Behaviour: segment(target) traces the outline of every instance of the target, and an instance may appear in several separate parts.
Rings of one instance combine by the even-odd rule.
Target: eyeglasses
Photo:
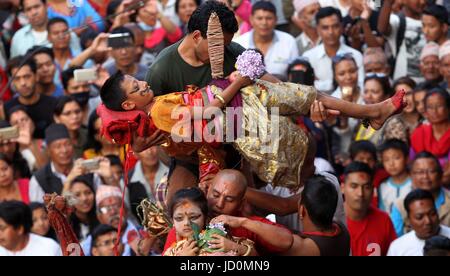
[[[429,169],[427,170],[421,170],[413,171],[412,174],[415,175],[419,176],[420,175],[425,175],[425,174],[429,175],[433,175],[437,173],[439,171],[435,169]]]
[[[106,214],[110,211],[115,211],[119,209],[120,209],[121,205],[119,204],[113,204],[115,205],[111,205],[102,207],[99,209],[102,214]]]
[[[340,62],[344,60],[348,60],[355,61],[353,55],[350,53],[346,53],[344,54],[338,54],[332,58],[332,62],[335,64]]]
[[[109,246],[114,245],[117,243],[118,239],[116,238],[108,240],[107,240],[101,243],[97,243],[96,246],[97,247],[105,247]]]

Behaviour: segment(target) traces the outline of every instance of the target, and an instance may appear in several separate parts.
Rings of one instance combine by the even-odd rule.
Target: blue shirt
[[[74,28],[79,27],[85,25],[89,23],[94,23],[97,29],[97,31],[102,32],[105,30],[105,25],[102,18],[100,16],[91,5],[87,1],[83,1],[83,4],[79,7],[72,7],[72,15],[66,15],[58,13],[50,7],[48,7],[48,18],[51,19],[57,17],[62,18],[66,20],[70,28]]]
[[[398,209],[396,205],[394,205],[392,209],[391,215],[391,219],[398,237],[402,236],[404,233],[403,232],[404,224],[404,220],[399,209]],[[441,206],[445,203],[445,193],[443,189],[444,188],[441,188],[438,196],[435,200],[435,204],[436,210],[439,210]]]

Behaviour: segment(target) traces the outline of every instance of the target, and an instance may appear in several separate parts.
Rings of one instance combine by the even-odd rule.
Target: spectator
[[[412,190],[412,181],[409,175],[407,166],[409,149],[406,143],[397,139],[384,141],[379,150],[381,154],[381,160],[384,168],[390,176],[388,179],[381,183],[378,189],[379,206],[380,210],[384,211],[391,215],[393,204],[399,199],[404,199],[408,193]]]
[[[430,238],[425,241],[425,245],[423,251],[423,255],[426,256],[450,256],[450,239],[446,237],[442,236],[438,235],[440,236],[434,236]]]
[[[449,115],[450,103],[450,96],[447,92],[440,88],[435,88],[427,93],[424,100],[425,104],[425,114],[430,124],[423,124],[414,130],[411,136],[412,159],[417,152],[428,151],[438,158],[441,164],[445,170],[444,174],[445,178],[449,177],[450,171],[449,165],[450,149],[450,119]]]
[[[95,40],[100,34],[101,33],[97,32],[91,28],[87,29],[81,33],[80,38],[80,42],[83,52],[88,49],[91,49],[96,52],[91,56],[90,57],[94,64],[103,64],[108,58],[108,52],[106,51],[98,51],[98,46],[96,50],[92,48]],[[76,60],[80,57],[80,55],[74,59],[72,59],[71,63],[71,67],[75,67]],[[82,66],[85,62],[81,62],[81,64],[77,64],[78,66]],[[101,41],[101,38],[96,39]],[[100,36],[101,37],[104,35]]]
[[[110,164],[112,177],[113,177],[116,183],[120,183],[120,181],[123,177],[123,169],[122,162],[118,156],[117,155],[109,154],[104,157],[107,158],[109,160]]]
[[[384,35],[396,60],[393,77],[397,79],[404,76],[408,76],[419,82],[423,80],[423,76],[421,76],[419,68],[420,54],[426,42],[425,36],[422,31],[422,25],[421,16],[425,7],[425,0],[410,0],[403,2],[403,6],[402,13],[395,14],[391,14],[394,0],[387,0],[383,2],[378,21],[378,31]]]
[[[134,34],[128,28],[124,27],[117,27],[111,31],[112,34],[125,33],[129,34],[133,40],[133,44],[126,47],[119,48],[115,48],[111,50],[111,55],[115,62],[104,66],[111,76],[119,70],[123,73],[135,76],[139,80],[144,80],[147,69],[148,68],[136,62],[136,48],[134,44]]]
[[[235,39],[251,30],[252,28],[251,24],[250,19],[252,8],[252,3],[250,3],[254,1],[246,0],[236,0],[232,1],[224,0],[218,0],[221,2],[225,4],[230,10],[234,11],[236,20],[237,20],[239,27],[238,31],[235,34],[234,39]]]
[[[17,142],[19,146],[20,154],[26,161],[28,165],[29,170],[35,171],[43,167],[47,162],[47,157],[44,152],[43,145],[43,139],[39,139],[33,138],[33,134],[35,131],[35,125],[24,106],[15,106],[9,110],[9,114],[8,114],[10,125],[19,127],[19,137],[17,138]],[[16,163],[17,159],[13,162]],[[24,169],[20,169],[21,171]]]
[[[116,244],[117,240],[117,229],[109,225],[105,224],[100,224],[102,225],[97,226],[92,233],[91,254],[93,256],[115,256],[114,248]],[[117,249],[120,257],[123,254],[124,248],[123,242],[119,241]]]
[[[384,39],[377,29],[377,25],[379,14],[379,12],[374,10],[369,6],[369,2],[364,0],[352,0],[350,9],[348,15],[343,18],[343,24],[345,31],[345,35],[346,43],[353,48],[362,51],[363,46],[372,47],[384,47]]]
[[[288,81],[290,82],[307,85],[312,86],[314,85],[314,78],[315,80],[314,70],[309,62],[305,59],[301,57],[299,57],[292,61],[288,68]]]
[[[13,78],[12,84],[16,91],[18,92],[19,96],[5,103],[4,107],[6,115],[15,106],[24,106],[30,115],[36,127],[33,137],[38,138],[44,138],[44,132],[47,126],[51,124],[53,120],[53,112],[56,102],[55,98],[37,93],[36,88],[36,74],[37,70],[36,65],[33,59],[26,60],[24,64],[20,66],[23,61],[24,57],[19,56],[10,60],[8,64],[8,72]]]
[[[264,61],[266,66],[266,70],[271,74],[275,75],[282,79],[287,80],[287,69],[290,62],[298,56],[298,51],[295,40],[290,34],[275,30],[277,20],[275,7],[271,2],[263,1],[258,1],[252,7],[252,13],[250,19],[253,29],[237,39],[235,41],[245,48],[255,48],[261,51],[264,57]],[[279,51],[282,46],[286,51]]]
[[[84,45],[83,52],[79,53],[71,58],[69,63],[69,67],[83,67],[90,68],[97,64],[102,65],[95,62],[104,62],[108,56],[108,52],[112,49],[108,45],[108,34],[102,33],[95,33],[93,37],[92,41],[90,41],[85,37],[82,38],[89,41],[82,41],[89,44],[90,46]],[[89,32],[93,31],[89,29],[82,33],[82,35],[89,36]],[[65,70],[70,68],[64,68]],[[87,34],[84,33],[87,32]]]
[[[47,37],[48,33],[47,28],[48,21],[46,0],[24,0],[20,2],[25,15],[28,19],[29,23],[15,33],[11,42],[10,57],[12,58],[21,55],[25,55],[28,50],[34,46],[40,46],[53,47]],[[70,31],[70,48],[76,51],[80,51],[79,40],[76,34]]]
[[[318,33],[317,28],[317,23],[315,20],[315,16],[320,9],[320,5],[318,0],[311,0],[307,1],[301,0],[294,0],[293,3],[295,10],[295,14],[291,17],[293,22],[302,32],[296,39],[299,55],[303,55],[306,51],[311,49],[321,43],[321,39]]]
[[[65,91],[65,94],[70,96],[76,99],[82,109],[82,119],[83,125],[87,125],[89,118],[90,114],[94,113],[97,107],[101,102],[101,98],[97,95],[93,95],[91,88],[88,82],[76,81],[74,77],[74,71],[82,68],[78,67],[74,67],[66,70],[62,73],[62,80]]]
[[[434,4],[428,4],[423,11],[422,18],[423,31],[427,42],[434,42],[441,45],[447,41],[448,25],[449,24],[448,19],[448,13],[444,7],[440,5]]]
[[[417,111],[421,117],[421,119],[419,122],[425,123],[426,122],[422,120],[426,120],[425,104],[424,100],[427,93],[427,92],[435,87],[436,86],[431,83],[427,82],[424,82],[417,85],[413,92],[413,96],[414,104],[415,106]]]
[[[73,98],[68,96],[64,96],[59,98],[55,108],[54,114],[54,118],[55,122],[61,124],[65,125],[69,132],[74,149],[74,158],[78,159],[82,157],[83,153],[84,147],[87,141],[87,129],[82,126],[83,112],[79,103]]]
[[[428,42],[422,50],[420,57],[420,69],[421,73],[426,81],[433,83],[438,84],[442,81],[442,77],[440,73],[439,60],[439,45],[434,42]]]
[[[406,210],[408,218],[411,224],[412,231],[399,238],[392,243],[388,253],[389,256],[423,256],[425,243],[426,240],[438,235],[450,238],[450,228],[444,225],[440,225],[440,221],[436,207],[434,196],[429,191],[418,189],[408,194],[404,201],[404,209]]]
[[[103,186],[98,187],[96,194],[96,206],[98,221],[102,224],[106,224],[118,229],[119,225],[120,212],[122,195],[120,188],[106,185],[101,185]],[[122,256],[129,256],[133,253],[127,242],[128,231],[129,232],[136,229],[132,221],[128,219],[127,211],[125,208],[123,215],[123,219],[121,227],[122,231],[121,242],[125,245],[124,250]],[[89,255],[91,251],[92,239],[92,235],[89,235],[81,245],[86,255]]]
[[[87,142],[85,148],[85,150],[83,154],[85,159],[93,159],[91,158],[106,156],[110,154],[115,155],[120,157],[120,160],[124,161],[124,152],[123,148],[113,143],[101,135],[101,120],[96,112],[92,112],[89,118],[88,129]]]
[[[148,68],[154,60],[152,59],[154,58],[151,54],[146,51],[145,50],[144,41],[145,43],[145,33],[137,23],[128,23],[123,26],[130,30],[133,34],[135,39],[135,46],[136,58],[135,62],[139,63]]]
[[[29,206],[31,210],[32,214],[33,225],[31,229],[32,233],[40,236],[50,238],[56,241],[57,241],[56,234],[54,230],[50,225],[50,224],[46,207],[43,203],[31,202]]]
[[[15,200],[24,202],[26,204],[30,203],[28,195],[29,185],[29,179],[16,179],[14,176],[14,170],[13,165],[9,159],[5,155],[0,153],[0,202],[10,200]]]
[[[443,171],[437,158],[429,152],[422,152],[415,156],[412,164],[411,171],[413,186],[416,189],[420,189],[428,191],[433,195],[435,207],[438,213],[441,224],[446,225],[450,225],[450,193],[442,187],[442,181]],[[410,231],[411,227],[411,224],[402,200],[397,200],[392,209],[391,217],[398,236],[400,236]]]
[[[111,0],[88,0],[89,3],[99,15],[99,16],[103,18],[107,16],[107,8]]]
[[[351,241],[351,251],[353,256],[385,256],[392,241],[396,239],[395,231],[389,216],[385,213],[371,206],[373,191],[373,173],[369,166],[363,163],[355,162],[346,167],[345,174],[345,180],[342,186],[345,199],[344,205],[347,218],[347,225],[349,230]]]
[[[56,66],[54,60],[54,56],[53,52],[50,48],[44,47],[34,46],[27,52],[27,56],[31,54],[36,64],[37,68],[37,77],[36,90],[41,94],[48,96],[58,97],[63,95],[64,91],[60,83],[60,79],[56,75]]]
[[[102,19],[99,14],[95,11],[88,1],[84,1],[82,5],[77,6],[73,5],[68,5],[66,0],[48,0],[48,15],[50,19],[55,18],[62,18],[68,22],[68,26],[73,29],[79,35],[83,30],[82,26],[88,25],[98,31],[104,31],[105,27]]]
[[[50,19],[47,25],[48,37],[49,42],[51,42],[53,46],[52,48],[54,55],[55,59],[55,63],[57,67],[57,74],[60,75],[62,71],[68,69],[72,59],[79,55],[81,51],[80,47],[74,48],[71,47],[71,38],[68,24],[66,20],[57,16],[56,18]]]
[[[450,41],[446,41],[443,45],[440,46],[439,51],[440,71],[441,74],[444,80],[441,84],[442,87],[448,91],[449,91],[450,87],[449,85],[450,83]]]
[[[30,168],[28,167],[27,160],[25,160],[21,153],[19,143],[10,139],[4,139],[0,141],[0,153],[5,155],[8,160],[10,160],[13,165],[15,174],[14,177],[15,179],[24,178],[31,178]],[[0,128],[4,128],[12,126],[8,122],[4,121],[0,121]]]
[[[76,178],[70,183],[70,187],[69,189],[71,196],[73,196],[76,201],[74,205],[74,212],[71,214],[70,221],[79,241],[81,242],[85,240],[99,224],[97,217],[95,202],[95,193],[94,188],[86,177],[81,176]]]
[[[185,33],[186,35],[187,31],[188,21],[195,10],[200,6],[201,2],[202,1],[196,0],[176,0],[175,5],[175,11],[179,18],[181,23],[180,27],[184,35]]]
[[[413,92],[416,87],[416,83],[412,79],[408,77],[402,77],[394,82],[393,87],[393,92],[398,91],[403,89],[406,92],[405,97],[407,105],[400,114],[396,115],[386,121],[383,131],[382,136],[384,140],[392,139],[394,138],[399,139],[408,144],[409,144],[409,138],[411,134],[416,128],[420,124],[421,116],[417,110],[414,100],[414,92]]]
[[[179,19],[172,20],[164,13],[162,3],[154,0],[147,1],[144,6],[138,10],[136,19],[139,25],[145,34],[145,49],[156,57],[164,48],[176,42],[183,37],[181,28],[177,26]],[[175,1],[173,0],[171,4],[172,5],[173,13],[175,13]]]
[[[318,31],[323,43],[304,53],[304,57],[308,58],[314,70],[317,80],[315,83],[316,89],[323,91],[327,91],[330,95],[332,91],[332,78],[333,74],[332,69],[332,58],[341,54],[351,53],[356,62],[358,69],[358,80],[362,82],[364,75],[363,61],[361,53],[341,42],[340,38],[343,33],[342,22],[342,15],[336,8],[330,7],[320,9],[315,18],[318,25]]]
[[[31,210],[25,203],[17,201],[8,201],[0,203],[0,256],[61,256],[62,254],[60,247],[53,239],[46,238],[30,233],[33,224]]]
[[[85,174],[86,170],[82,166],[80,160],[74,163],[74,151],[68,130],[63,124],[51,124],[46,130],[46,136],[45,140],[47,145],[47,150],[51,161],[44,167],[36,172],[30,180],[30,201],[43,202],[43,197],[46,192],[50,194],[54,192],[61,194],[64,190],[68,190],[69,183],[75,178],[80,175]],[[94,185],[97,188],[101,183],[101,179],[96,175],[88,176],[93,179]]]
[[[391,71],[391,69],[389,65],[387,57],[383,49],[379,47],[373,48],[369,47],[365,49],[363,58],[364,70],[366,74],[374,73],[379,74],[383,74],[387,76],[389,76]]]

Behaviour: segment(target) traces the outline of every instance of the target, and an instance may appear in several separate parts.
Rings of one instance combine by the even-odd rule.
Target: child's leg
[[[398,91],[394,96],[380,103],[375,104],[363,105],[357,104],[340,99],[321,93],[317,93],[317,100],[321,101],[326,108],[330,109],[334,109],[340,111],[342,115],[359,119],[369,119],[371,127],[375,129],[379,129],[384,124],[385,120],[394,114],[400,112],[404,106],[403,99],[405,92],[403,91]]]

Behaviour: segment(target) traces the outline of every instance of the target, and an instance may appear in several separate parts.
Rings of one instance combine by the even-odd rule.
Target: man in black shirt
[[[9,61],[7,69],[9,75],[13,77],[12,84],[13,88],[18,94],[18,96],[5,103],[4,108],[7,115],[12,107],[20,105],[25,107],[27,111],[34,123],[36,128],[33,136],[36,138],[44,138],[44,132],[47,126],[53,122],[53,113],[56,103],[56,99],[52,97],[39,94],[36,90],[36,74],[37,68],[33,58],[28,58],[22,66],[20,66],[25,57],[21,56],[17,56]]]

